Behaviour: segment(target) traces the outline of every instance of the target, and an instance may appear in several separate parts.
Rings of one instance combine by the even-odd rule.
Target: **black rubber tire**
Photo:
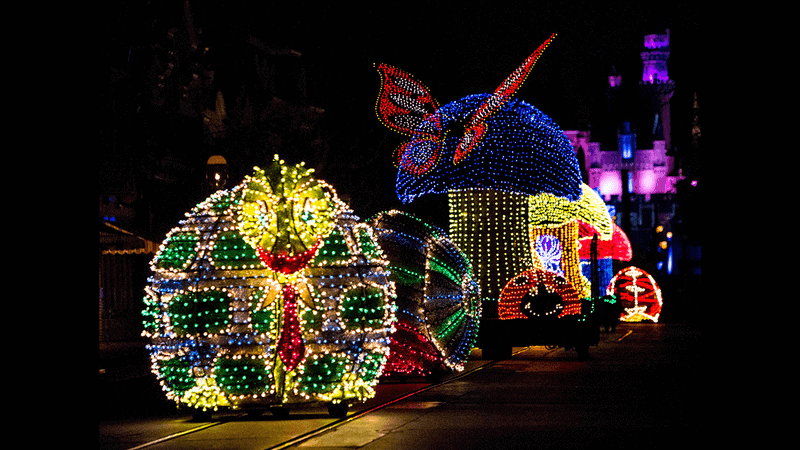
[[[212,411],[208,410],[194,409],[192,412],[192,420],[196,422],[208,422],[212,420]]]
[[[251,418],[254,418],[259,417],[264,414],[264,410],[262,409],[251,409],[253,410],[248,410],[246,411],[246,415]]]
[[[349,405],[343,402],[337,403],[328,403],[327,408],[330,416],[334,418],[341,418],[346,416],[348,411]]]
[[[278,418],[284,418],[288,417],[290,413],[289,409],[288,409],[284,407],[276,406],[278,407],[270,407],[269,410],[272,415]]]

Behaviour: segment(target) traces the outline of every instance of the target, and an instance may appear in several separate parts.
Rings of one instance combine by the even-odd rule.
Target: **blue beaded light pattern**
[[[447,104],[425,119],[419,127],[420,131],[440,128],[444,138],[438,142],[430,139],[428,132],[415,134],[400,153],[396,188],[399,199],[406,204],[426,194],[439,194],[461,189],[488,189],[532,195],[545,192],[575,201],[581,196],[581,177],[579,165],[569,140],[553,120],[535,107],[523,101],[512,99],[495,112],[487,121],[487,129],[477,148],[458,164],[452,163],[461,138],[459,131],[490,94],[475,94]]]
[[[402,70],[384,64],[376,65],[382,81],[375,110],[380,121],[389,128],[409,137],[396,152],[398,171],[395,191],[402,203],[410,203],[427,194],[448,194],[450,210],[450,235],[472,262],[484,301],[497,301],[500,290],[511,277],[531,267],[533,262],[540,259],[528,238],[527,227],[528,206],[524,199],[530,196],[549,195],[570,203],[579,201],[582,194],[582,180],[578,159],[568,138],[552,119],[534,106],[512,97],[555,34],[543,44],[492,93],[469,95],[440,107],[427,86]],[[495,312],[488,308],[484,313],[493,316]]]

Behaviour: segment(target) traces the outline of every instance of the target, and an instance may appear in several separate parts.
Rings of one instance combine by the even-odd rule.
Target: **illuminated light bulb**
[[[422,375],[441,370],[461,370],[464,360],[474,344],[472,329],[477,328],[480,312],[480,301],[477,284],[471,278],[472,268],[469,262],[442,230],[427,224],[412,216],[398,211],[388,211],[375,216],[369,221],[378,237],[381,250],[389,261],[389,267],[398,292],[396,313],[398,318],[391,339],[389,359],[384,372],[388,374],[407,374]]]
[[[658,322],[663,304],[662,294],[661,290],[652,276],[640,268],[634,266],[630,266],[621,270],[614,275],[606,290],[606,294],[615,296],[621,302],[622,310],[620,320],[628,322],[636,322],[647,321]]]
[[[232,189],[214,194],[191,210],[165,240],[151,264],[153,275],[145,292],[144,335],[150,337],[152,369],[169,398],[197,408],[230,405],[235,408],[243,399],[285,403],[330,400],[337,396],[362,401],[375,393],[366,387],[375,385],[385,363],[396,313],[391,307],[395,291],[371,229],[347,209],[329,186],[308,176],[308,169],[270,166],[254,169],[253,175]],[[309,358],[331,353],[342,358],[342,369],[326,368],[332,374],[342,372],[340,379],[305,385],[302,376]],[[285,263],[295,265],[296,270],[274,271],[259,257],[256,246],[271,242],[282,251]],[[338,313],[344,292],[354,288],[372,287],[366,296],[350,298],[357,320],[345,328],[345,319]],[[283,227],[290,216],[277,214],[281,204],[295,207],[297,232],[284,233]],[[306,260],[298,248],[316,241],[318,249],[335,250],[333,257],[324,258],[319,251]],[[223,397],[200,394],[202,377],[212,380]],[[288,289],[293,295],[280,295]]]

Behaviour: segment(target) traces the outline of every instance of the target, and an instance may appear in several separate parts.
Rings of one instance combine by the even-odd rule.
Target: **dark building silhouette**
[[[666,33],[646,35],[640,56],[642,63],[641,78],[637,79],[619,72],[614,68],[610,71],[606,91],[606,107],[588,130],[574,130],[565,132],[572,142],[581,161],[584,179],[589,186],[598,191],[610,207],[616,222],[629,236],[634,250],[634,264],[665,280],[679,271],[678,258],[685,259],[684,270],[699,274],[699,242],[688,243],[685,233],[678,233],[681,220],[681,193],[696,186],[697,179],[684,173],[673,138],[671,98],[676,91],[681,89],[680,82],[671,80],[669,71],[670,45],[670,32],[666,29]],[[700,135],[697,120],[697,104],[695,100],[693,136]],[[696,146],[700,139],[692,138]]]
[[[219,36],[197,20],[189,2],[164,2],[148,3],[126,13],[139,19],[129,21],[131,29],[115,31],[107,53],[109,76],[103,93],[99,185],[100,245],[100,342],[139,341],[143,292],[150,261],[167,233],[183,219],[185,213],[216,190],[232,187],[256,166],[278,154],[288,162],[307,161],[307,165],[321,171],[327,163],[327,143],[323,136],[324,110],[309,104],[306,91],[306,71],[302,53],[293,49],[269,45],[246,31]]]

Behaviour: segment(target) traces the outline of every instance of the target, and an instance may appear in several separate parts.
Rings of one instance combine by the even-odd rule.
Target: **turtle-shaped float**
[[[338,197],[332,187],[312,177],[313,169],[287,165],[277,157],[264,169],[258,168],[239,185],[229,190],[218,191],[190,211],[177,227],[170,231],[151,263],[153,273],[145,292],[145,336],[149,337],[152,368],[168,397],[204,416],[222,407],[286,413],[289,405],[316,402],[326,403],[332,416],[346,415],[348,404],[371,398],[386,361],[395,320],[394,285],[370,225],[361,222]]]

